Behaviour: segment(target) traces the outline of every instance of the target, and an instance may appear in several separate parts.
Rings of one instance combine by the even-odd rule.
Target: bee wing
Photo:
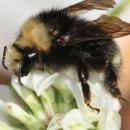
[[[125,22],[120,19],[120,18],[112,16],[103,15],[96,20],[90,22],[90,24],[92,24],[96,26],[99,26],[101,30],[107,34],[106,38],[116,38],[121,37],[127,35],[129,35],[130,33],[130,23]],[[101,39],[105,39],[105,35],[104,37],[100,38]]]
[[[103,10],[108,8],[112,8],[115,4],[114,0],[85,0],[83,1],[82,1],[73,5],[70,6],[64,9],[64,11],[67,11],[69,13],[78,12],[76,11],[86,10],[99,9]]]
[[[87,36],[85,37],[77,37],[76,35],[76,37],[72,35],[62,36],[61,41],[61,45],[63,44],[64,46],[68,46],[74,44],[83,42],[84,43],[88,43],[87,41],[104,40],[108,40],[114,38],[116,38],[128,35],[130,34],[130,23],[125,22],[123,21],[119,18],[112,16],[103,15],[101,16],[96,20],[87,22],[87,26],[92,27],[93,31],[94,30],[96,29],[96,33],[92,33],[91,35],[91,32],[87,38]]]

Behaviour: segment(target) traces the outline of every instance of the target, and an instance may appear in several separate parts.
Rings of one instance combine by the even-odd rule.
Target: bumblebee
[[[91,95],[89,86],[87,82],[89,78],[89,72],[92,70],[105,73],[104,82],[105,85],[112,95],[121,99],[125,100],[121,95],[117,82],[119,69],[121,65],[122,60],[121,59],[120,51],[113,39],[130,34],[130,24],[123,21],[116,17],[112,16],[102,15],[97,19],[92,21],[88,21],[84,19],[79,18],[75,13],[84,10],[100,9],[102,10],[110,8],[114,6],[115,4],[114,0],[86,0],[70,6],[63,9],[53,9],[49,11],[44,11],[30,18],[23,24],[21,28],[18,36],[16,40],[8,50],[6,46],[3,53],[3,59],[2,63],[5,68],[10,70],[18,76],[19,83],[22,85],[21,78],[22,76],[26,76],[30,71],[32,69],[39,64],[43,66],[46,66],[55,71],[59,71],[68,67],[74,67],[77,71],[77,75],[81,84],[86,104],[92,108],[95,109],[90,105]]]

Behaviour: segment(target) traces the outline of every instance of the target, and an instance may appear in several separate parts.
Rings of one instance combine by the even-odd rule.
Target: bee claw
[[[21,86],[25,86],[24,85],[21,80],[21,77],[18,77],[18,81]]]
[[[24,85],[20,80],[19,83],[21,86],[25,86]]]
[[[90,102],[88,102],[86,103],[89,108],[97,112],[98,114],[100,111],[100,109],[96,108],[92,106],[91,106]]]

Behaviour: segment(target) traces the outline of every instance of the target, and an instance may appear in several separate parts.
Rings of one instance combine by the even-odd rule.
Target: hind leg
[[[80,64],[78,68],[78,76],[81,83],[84,97],[85,103],[92,109],[97,111],[98,113],[99,111],[99,109],[92,107],[90,103],[91,98],[90,89],[88,84],[87,81],[89,77],[88,70],[86,66],[82,64],[83,65]]]
[[[128,101],[121,96],[120,88],[119,90],[117,79],[118,81],[118,69],[115,67],[114,66],[112,63],[109,63],[106,69],[105,76],[106,76],[105,79],[105,84],[110,92],[113,96],[125,101]]]

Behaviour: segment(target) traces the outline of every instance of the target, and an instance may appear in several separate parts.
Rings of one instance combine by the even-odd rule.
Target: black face
[[[26,76],[35,64],[38,60],[38,57],[36,52],[31,51],[27,53],[22,54],[24,55],[23,56],[21,64],[21,76]]]
[[[13,46],[18,50],[16,51],[18,51],[22,54],[22,58],[20,62],[19,60],[20,64],[20,69],[19,67],[20,71],[19,69],[20,73],[21,76],[26,76],[35,65],[37,62],[38,64],[40,57],[39,59],[40,56],[39,51],[38,53],[35,49],[27,47],[25,48],[21,48],[16,45]]]

